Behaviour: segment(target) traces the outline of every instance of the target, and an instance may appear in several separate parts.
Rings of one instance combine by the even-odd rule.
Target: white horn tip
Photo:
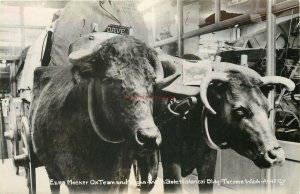
[[[160,80],[161,79],[156,79],[156,84],[155,84],[158,89],[162,89],[168,86],[174,82],[180,75],[181,77],[181,74],[180,73],[176,73],[174,74],[169,76]]]
[[[207,109],[211,114],[216,115],[216,112],[211,108],[207,108]]]
[[[293,91],[295,88],[296,87],[295,84],[292,80],[288,79],[286,79],[286,83],[283,85],[285,85],[287,90],[289,91]]]
[[[289,91],[294,91],[295,87],[295,84],[294,83],[290,85],[287,89]]]
[[[290,79],[279,76],[265,76],[267,77],[262,77],[261,80],[263,81],[264,85],[272,84],[275,85],[279,84],[284,85],[287,90],[289,91],[293,91],[295,88],[295,83],[291,80]]]
[[[84,49],[82,50],[75,51],[71,53],[70,53],[69,57],[69,61],[72,63],[77,62],[86,57],[90,55],[91,55],[92,51],[91,49]]]

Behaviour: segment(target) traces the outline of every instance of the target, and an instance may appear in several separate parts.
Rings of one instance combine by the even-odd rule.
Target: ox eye
[[[271,112],[273,109],[269,109],[271,110],[268,110],[267,115],[269,119]]]
[[[113,79],[111,78],[105,78],[101,81],[104,81],[102,82],[108,85],[113,85],[114,83]]]
[[[241,119],[245,117],[247,113],[247,109],[243,107],[240,107],[233,109],[232,113],[235,118],[237,119]]]
[[[154,83],[155,85],[156,80],[156,76],[153,76],[151,80],[153,85]]]

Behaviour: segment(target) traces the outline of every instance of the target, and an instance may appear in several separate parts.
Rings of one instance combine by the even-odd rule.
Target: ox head
[[[206,139],[210,147],[215,148],[219,148],[216,144],[230,147],[240,154],[252,160],[259,168],[267,168],[276,165],[280,165],[285,161],[284,151],[280,146],[274,135],[275,131],[271,126],[268,119],[271,108],[266,97],[262,91],[262,87],[269,85],[280,84],[285,86],[289,91],[293,90],[295,86],[293,82],[285,78],[276,76],[262,77],[254,71],[248,68],[226,63],[219,63],[214,66],[215,70],[213,73],[203,79],[200,88],[200,96],[206,110],[203,114],[205,119],[202,121],[205,125],[206,135]],[[206,133],[211,125],[212,138]]]
[[[154,50],[148,47],[140,41],[132,37],[101,33],[94,33],[78,39],[79,44],[83,40],[93,40],[93,44],[88,44],[85,49],[80,49],[71,53],[69,58],[74,67],[74,78],[79,82],[83,79],[88,79],[89,83],[89,115],[94,129],[102,140],[112,143],[117,143],[121,142],[125,139],[132,139],[145,150],[156,148],[161,142],[161,135],[155,123],[152,115],[153,99],[153,88],[162,88],[168,85],[178,77],[178,74],[174,74],[166,78],[163,78],[163,69],[162,65],[158,59]],[[76,41],[72,48],[77,46]],[[101,119],[98,115],[102,115]],[[116,138],[115,134],[119,134]]]

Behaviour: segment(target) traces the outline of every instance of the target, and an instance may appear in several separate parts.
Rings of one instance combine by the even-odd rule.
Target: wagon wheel
[[[295,91],[294,91],[292,92],[291,93],[291,98],[293,101],[294,102],[299,106],[300,106],[300,95],[299,94],[295,94]]]
[[[276,132],[281,133],[288,133],[295,132],[299,130],[300,130],[300,121],[296,114],[291,111],[284,109],[277,108],[275,112],[275,122]]]
[[[14,105],[11,98],[11,101],[9,113],[9,130],[6,135],[7,138],[11,140],[13,148],[12,151],[13,158],[13,162],[16,172],[17,175],[19,175],[19,166],[21,166],[17,163],[16,163],[15,159],[20,153],[19,147],[20,135],[20,131],[18,130],[15,109]]]
[[[1,142],[0,146],[1,150],[0,149],[2,161],[2,164],[5,158],[8,158],[7,147],[6,141],[5,138],[5,126],[3,112],[1,99],[0,101],[0,132],[1,130],[0,137],[0,142]]]
[[[29,126],[27,118],[23,116],[21,122],[22,120],[21,133],[21,139],[24,153],[21,155],[20,156],[21,160],[23,160],[26,174],[27,184],[29,190],[29,194],[35,194],[36,192],[36,178],[35,167],[36,167],[35,163],[33,159],[33,149],[31,139],[31,135]]]
[[[16,126],[13,130],[13,138],[12,142],[13,146],[13,154],[14,158],[19,155],[20,153],[19,147],[20,133],[18,129],[17,128]],[[19,175],[19,165],[16,163],[15,158],[13,161],[15,167],[16,173],[16,175]]]

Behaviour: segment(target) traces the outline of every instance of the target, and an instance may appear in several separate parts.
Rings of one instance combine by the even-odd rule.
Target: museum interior
[[[119,166],[108,180],[114,183],[127,176],[129,182],[126,187],[104,187],[103,193],[137,193],[141,192],[158,193],[256,193],[300,193],[300,41],[299,0],[92,0],[42,0],[26,1],[0,0],[0,109],[1,113],[0,156],[0,193],[32,194],[56,192],[50,169],[55,164],[62,178],[56,178],[61,182],[60,193],[85,193],[102,193],[101,184],[94,190],[96,180],[105,179],[103,173],[96,179],[96,171],[88,172],[91,167],[85,167],[82,161],[96,162],[91,160],[97,156],[86,158],[87,153],[81,154],[72,153],[70,157],[53,154],[60,150],[63,145],[67,147],[75,146],[77,150],[89,148],[82,144],[93,144],[109,150],[101,152],[103,165]],[[165,79],[169,83],[160,90],[159,83],[143,90],[143,84],[132,81],[128,91],[133,91],[136,96],[126,96],[119,101],[113,95],[117,95],[121,74],[117,81],[94,78],[100,70],[94,67],[97,60],[112,60],[112,67],[128,55],[123,53],[114,56],[122,59],[111,59],[115,52],[130,52],[127,43],[136,46],[130,56],[131,63],[141,56],[139,42],[147,48],[147,58],[151,50],[157,56],[146,60],[152,73],[158,69],[151,64],[159,58]],[[101,92],[87,93],[86,99],[63,89],[66,82],[56,80],[54,73],[71,66],[69,85],[76,88],[76,84],[87,86],[82,92],[89,91],[92,85],[101,87]],[[133,122],[129,128],[136,129],[133,139],[120,130],[132,120],[147,117],[148,111],[156,130],[148,138],[148,120],[139,126]],[[89,101],[91,96],[103,95],[102,110],[79,104]],[[131,110],[141,102],[152,107],[152,101],[166,102],[158,112],[155,108]],[[111,128],[118,128],[116,133],[124,135],[123,140],[117,142],[113,129],[103,135],[97,129],[108,123]],[[49,98],[67,96],[60,104],[68,110],[57,110],[57,106],[47,105]],[[103,46],[116,39],[114,35],[125,38],[125,43],[110,50]],[[78,126],[85,126],[85,122],[87,127],[84,143],[75,140],[80,133],[74,129]],[[78,171],[88,174],[89,179],[72,174],[74,169],[67,166],[77,162]],[[133,150],[147,149],[143,154],[131,155],[130,142],[135,138]],[[239,74],[247,78],[237,86],[229,84],[232,80],[240,78]],[[103,42],[97,50],[102,52],[107,58],[95,53],[97,40]],[[78,186],[76,178],[87,181],[88,186]],[[126,90],[125,82],[138,76],[132,75],[125,79],[121,89]],[[130,157],[129,171],[121,169]],[[95,143],[93,138],[99,136],[101,143]],[[151,148],[153,135],[157,145]],[[207,168],[211,170],[213,176],[207,175]],[[123,75],[138,71],[134,68]],[[92,114],[102,115],[100,120]],[[122,112],[126,105],[130,110]],[[123,70],[116,69],[116,75]],[[60,92],[54,89],[62,86]],[[129,101],[137,103],[128,106]],[[151,181],[143,184],[144,179]],[[252,79],[260,83],[255,85]],[[123,122],[122,117],[129,117]],[[39,115],[47,121],[40,120]],[[38,140],[40,134],[44,139]],[[108,169],[115,168],[103,166]]]

